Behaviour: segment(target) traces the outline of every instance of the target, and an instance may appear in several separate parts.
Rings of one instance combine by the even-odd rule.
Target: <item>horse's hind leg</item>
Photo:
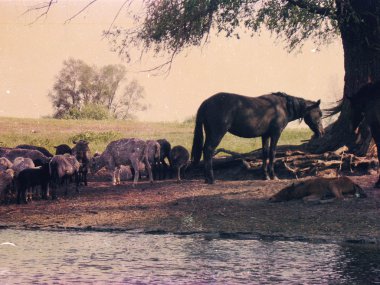
[[[278,180],[277,176],[275,175],[274,166],[274,162],[276,151],[277,144],[280,136],[280,133],[276,134],[271,137],[270,149],[269,154],[269,174],[270,178],[274,180]]]
[[[203,152],[204,156],[205,178],[205,183],[212,184],[215,182],[213,171],[212,163],[212,159],[215,148],[210,145],[208,146],[207,147],[205,143],[204,151]]]
[[[206,138],[203,151],[205,168],[205,182],[209,184],[214,184],[215,182],[213,171],[212,160],[216,147],[218,146],[225,133],[225,131],[223,134],[216,136],[212,134],[207,135],[207,129],[206,132]]]
[[[267,165],[267,161],[269,154],[269,136],[262,136],[262,152],[263,162],[262,166],[263,176],[265,180],[270,180],[270,178],[268,174]]]

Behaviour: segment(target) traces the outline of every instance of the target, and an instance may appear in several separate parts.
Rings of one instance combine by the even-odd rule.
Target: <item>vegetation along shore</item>
[[[245,175],[234,174],[235,169],[216,169],[215,174],[217,182],[213,185],[204,184],[202,171],[196,172],[179,184],[174,178],[155,182],[151,185],[144,177],[135,188],[131,188],[131,181],[122,181],[122,185],[112,186],[108,175],[104,172],[89,176],[89,183],[87,187],[81,186],[79,194],[72,191],[56,200],[35,200],[25,205],[10,204],[0,206],[0,227],[5,228],[63,230],[92,230],[121,231],[136,230],[152,233],[168,233],[185,234],[200,233],[211,236],[250,238],[270,238],[296,240],[367,243],[378,245],[380,241],[380,222],[378,218],[380,211],[380,192],[372,187],[377,178],[376,173],[370,172],[365,175],[351,177],[353,181],[361,186],[369,197],[365,199],[349,198],[324,204],[316,203],[305,203],[299,200],[280,203],[269,203],[268,198],[295,180],[283,179],[276,181],[265,181]],[[102,151],[110,141],[124,137],[138,137],[144,139],[155,139],[166,138],[173,145],[181,144],[190,150],[192,140],[193,122],[181,123],[159,123],[124,121],[79,121],[73,120],[0,118],[1,146],[13,147],[21,143],[41,145],[54,152],[54,145],[62,143],[72,144],[72,140],[84,139],[88,141],[92,152]],[[254,149],[260,148],[260,139],[241,139],[228,134],[219,147],[240,153],[246,153]],[[283,134],[280,140],[280,145],[298,145],[312,134],[310,130],[288,128]]]

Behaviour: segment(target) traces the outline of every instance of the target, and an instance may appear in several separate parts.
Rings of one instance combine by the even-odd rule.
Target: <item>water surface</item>
[[[302,242],[219,239],[206,239],[202,236],[149,235],[138,233],[68,232],[0,230],[0,284],[154,284],[325,284],[380,284],[380,248],[353,246],[342,246],[335,244],[318,244]]]

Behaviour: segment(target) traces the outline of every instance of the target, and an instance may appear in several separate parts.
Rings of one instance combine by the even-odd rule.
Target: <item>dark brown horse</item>
[[[225,134],[229,132],[237,136],[247,138],[262,137],[263,153],[263,169],[265,179],[277,179],[275,175],[273,162],[275,157],[275,152],[278,141],[283,130],[289,122],[298,119],[304,119],[306,123],[317,136],[323,135],[323,129],[321,121],[322,113],[319,107],[321,101],[315,102],[278,92],[253,98],[229,93],[219,93],[207,99],[202,103],[197,112],[191,159],[195,165],[199,162],[203,151],[205,166],[205,175],[206,183],[214,183],[214,179],[212,165],[212,159],[215,148],[217,147]],[[202,126],[204,129],[206,138],[203,146],[203,135]],[[267,167],[267,159],[269,155],[269,164]]]
[[[374,83],[369,83],[360,88],[353,96],[347,99],[350,99],[353,112],[352,117],[353,128],[356,129],[361,122],[364,118],[370,127],[372,136],[377,146],[378,159],[380,163],[380,81],[378,81]],[[380,176],[375,186],[376,188],[380,188]]]

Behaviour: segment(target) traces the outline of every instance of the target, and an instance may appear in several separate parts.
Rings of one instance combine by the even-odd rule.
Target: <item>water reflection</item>
[[[373,284],[379,283],[380,269],[380,250],[374,248],[341,246],[333,244],[314,244],[299,242],[278,241],[268,242],[252,240],[206,239],[201,236],[183,236],[110,233],[88,233],[0,230],[0,243],[13,242],[16,246],[0,245],[0,276],[1,284],[85,283],[92,284],[240,284]]]
[[[342,275],[347,279],[347,283],[356,284],[380,284],[380,265],[379,250],[375,251],[372,247],[364,246],[343,246],[339,255],[339,260],[337,261],[339,268],[342,272]]]

